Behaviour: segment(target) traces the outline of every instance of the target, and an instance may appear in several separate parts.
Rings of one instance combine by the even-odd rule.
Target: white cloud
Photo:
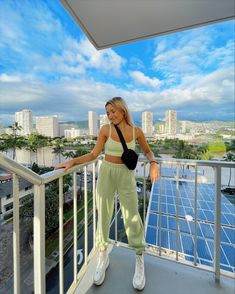
[[[153,67],[157,72],[161,72],[164,76],[166,80],[166,83],[178,82],[186,75],[193,75],[210,70],[211,65],[214,69],[223,66],[224,61],[223,59],[226,54],[232,55],[231,41],[225,46],[221,42],[221,48],[216,44],[217,40],[215,40],[216,32],[210,27],[203,28],[182,32],[172,35],[166,36],[157,42],[153,60]],[[230,65],[232,61],[230,57]]]
[[[183,79],[182,84],[165,90],[158,90],[146,91],[135,89],[127,90],[109,83],[102,83],[89,78],[79,78],[54,81],[53,83],[33,81],[26,77],[21,77],[22,82],[16,85],[7,83],[2,83],[0,98],[0,109],[7,115],[6,109],[11,109],[15,111],[25,108],[33,109],[33,115],[60,114],[59,120],[80,120],[87,119],[87,114],[88,110],[93,110],[103,114],[105,102],[109,99],[115,96],[122,96],[127,102],[129,107],[132,112],[141,112],[145,110],[157,111],[163,111],[167,108],[184,109],[195,106],[203,111],[207,110],[211,112],[224,107],[230,110],[234,100],[234,95],[233,91],[234,85],[233,81],[232,68],[229,70],[221,70],[205,75],[196,75]]]
[[[4,73],[2,74],[0,74],[0,82],[20,82],[21,80],[19,76],[11,75],[13,76]]]
[[[186,106],[186,105],[191,106],[195,105],[199,106],[202,110],[208,109],[208,111],[212,111],[220,106],[217,105],[228,105],[234,102],[234,74],[233,67],[226,69],[220,69],[212,73],[201,75],[197,75],[189,77],[184,78],[181,84],[175,87],[170,88],[165,90],[161,92],[161,105],[165,107],[169,106],[178,108]]]
[[[142,72],[138,71],[130,71],[129,74],[132,79],[138,84],[148,86],[153,87],[155,88],[160,86],[161,85],[161,81],[159,79],[155,78],[151,78],[143,74]]]
[[[35,74],[37,73],[43,72],[47,73],[48,72],[52,75],[57,75],[58,74],[63,77],[70,76],[87,76],[87,70],[96,70],[107,73],[111,76],[120,76],[122,70],[122,66],[125,64],[125,60],[111,49],[107,49],[102,51],[98,51],[91,45],[89,41],[83,38],[79,41],[76,40],[70,37],[65,38],[63,47],[60,53],[52,53],[51,56],[41,56],[37,54],[33,55],[32,58],[34,66],[33,67]]]
[[[56,5],[39,1],[35,6],[26,1],[23,6],[16,1],[16,9],[12,9],[11,4],[4,4],[4,12],[5,16],[0,18],[0,39],[1,69],[0,111],[8,115],[24,108],[29,108],[33,110],[34,115],[53,114],[61,114],[60,120],[74,120],[87,119],[87,111],[92,109],[98,112],[104,112],[104,103],[113,96],[121,96],[127,100],[130,110],[138,112],[149,109],[153,111],[163,110],[169,107],[173,107],[177,109],[188,109],[196,105],[200,109],[212,112],[216,109],[224,108],[231,112],[230,104],[234,102],[234,73],[232,65],[234,65],[234,42],[228,39],[229,34],[225,37],[226,41],[218,39],[218,31],[222,37],[223,31],[220,29],[215,32],[211,29],[194,30],[157,38],[151,44],[156,44],[156,51],[151,53],[153,57],[151,69],[150,50],[148,56],[143,56],[129,44],[124,50],[106,49],[98,52],[85,37],[81,37],[80,31]],[[215,37],[219,40],[218,44],[214,41]],[[124,52],[120,56],[117,52]],[[129,55],[129,60],[124,58]],[[50,7],[56,8],[50,11]]]
[[[60,18],[48,8],[44,2],[36,4],[36,9],[32,9],[29,3],[26,3],[22,6],[17,7],[14,11],[9,4],[4,4],[4,11],[7,16],[2,17],[0,21],[0,36],[1,40],[0,49],[4,57],[2,64],[6,69],[10,65],[25,73],[33,69],[34,74],[39,76],[77,76],[87,74],[88,70],[96,70],[107,73],[111,76],[121,76],[122,68],[126,61],[112,49],[97,51],[86,38],[81,36],[79,29],[73,24],[76,31],[75,35],[71,34],[66,31],[67,27],[63,22],[63,18]],[[5,54],[6,47],[8,51],[8,58]],[[32,35],[36,35],[35,39]]]
[[[94,47],[87,39],[83,38],[82,38],[77,47],[78,53],[82,58],[81,63],[86,67],[91,68],[95,68],[105,72],[109,72],[110,75],[120,75],[121,73],[122,66],[124,65],[126,61],[119,55],[114,51],[111,49],[105,49],[101,51],[97,51]]]

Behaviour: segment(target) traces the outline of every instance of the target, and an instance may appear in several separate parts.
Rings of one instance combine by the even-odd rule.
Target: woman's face
[[[110,104],[109,103],[106,107],[106,112],[109,120],[114,124],[118,124],[123,120],[124,116],[122,112],[118,110]]]

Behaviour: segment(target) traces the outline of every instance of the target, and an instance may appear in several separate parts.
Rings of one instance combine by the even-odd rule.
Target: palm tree
[[[225,161],[234,162],[235,160],[235,154],[230,151],[228,152],[223,156],[223,160]],[[231,177],[231,168],[228,170],[230,170],[229,175],[228,187],[230,187]]]
[[[30,151],[30,162],[31,161],[31,156],[31,152],[36,153],[36,164],[37,162],[37,140],[35,135],[36,135],[35,133],[31,133],[28,137],[27,146],[26,145],[26,150]],[[29,163],[33,164],[32,163],[32,162]]]
[[[9,138],[9,142],[8,142],[11,147],[9,147],[13,149],[13,160],[15,160],[16,154],[16,148],[19,147],[17,148],[22,148],[22,143],[21,145],[17,137],[17,131],[19,131],[23,128],[17,123],[19,122],[14,122],[13,124],[8,127],[12,130],[13,138],[12,136],[12,141],[10,137]]]
[[[5,142],[4,135],[0,138],[0,151],[4,151],[3,152],[7,151],[8,148]]]
[[[66,159],[73,158],[75,158],[76,157],[74,152],[72,151],[66,151],[68,152],[64,152],[63,155]]]
[[[52,152],[59,156],[59,163],[61,163],[61,155],[63,155],[65,143],[67,141],[63,138],[57,138],[52,142],[53,150]]]
[[[28,137],[28,142],[27,147],[26,149],[35,153],[36,155],[36,163],[38,163],[37,153],[38,149],[43,147],[47,146],[47,138],[44,136],[40,134],[36,133],[31,133]]]
[[[39,144],[39,148],[42,148],[43,156],[43,164],[45,168],[45,160],[44,147],[48,146],[49,142],[48,143],[48,138],[42,135],[38,135]]]

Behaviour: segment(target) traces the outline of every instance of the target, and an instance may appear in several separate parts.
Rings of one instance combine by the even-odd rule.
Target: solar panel
[[[176,182],[175,178],[161,178],[161,180],[155,183],[151,194],[147,216],[146,229],[146,242],[154,246],[160,246],[172,250],[176,250],[176,210],[177,196]],[[213,265],[214,245],[214,225],[215,215],[214,211],[215,207],[215,184],[198,183],[197,190],[198,199],[197,202],[197,255],[196,257],[199,263],[211,266]],[[179,235],[178,250],[184,254],[186,260],[194,261],[194,240],[195,228],[194,219],[195,215],[194,200],[195,186],[193,182],[188,181],[180,183],[178,194],[178,215]],[[233,204],[221,193],[221,268],[228,271],[235,272],[235,209]],[[175,176],[175,171],[165,170],[165,175]],[[194,178],[194,174],[186,171],[188,178]],[[158,215],[160,208],[163,215],[160,220]],[[160,191],[162,192],[161,198]]]

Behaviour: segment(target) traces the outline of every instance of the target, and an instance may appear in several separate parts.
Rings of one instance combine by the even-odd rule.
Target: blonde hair
[[[109,104],[111,105],[119,111],[123,113],[125,119],[128,125],[132,126],[134,125],[132,121],[131,115],[128,109],[128,107],[124,99],[120,97],[114,97],[106,102],[105,107],[106,108]]]

